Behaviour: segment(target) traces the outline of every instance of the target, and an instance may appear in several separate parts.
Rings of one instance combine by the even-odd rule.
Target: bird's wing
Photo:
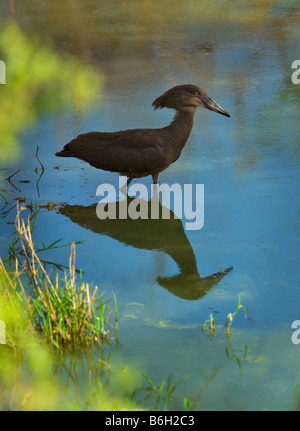
[[[143,175],[164,167],[166,163],[166,156],[163,143],[162,129],[136,129],[111,133],[93,132],[80,135],[64,147],[71,151],[73,156],[85,161],[97,168],[111,171],[120,172],[129,175]]]

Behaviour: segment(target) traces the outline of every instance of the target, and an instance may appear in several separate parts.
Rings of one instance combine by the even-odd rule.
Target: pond
[[[164,1],[96,1],[74,2],[14,0],[0,3],[1,24],[12,17],[25,34],[35,34],[41,41],[50,39],[59,53],[70,53],[86,66],[105,76],[105,85],[90,97],[93,106],[87,111],[77,105],[66,110],[45,112],[19,134],[19,159],[1,166],[1,186],[38,204],[59,203],[55,210],[40,209],[35,235],[38,241],[47,244],[61,238],[63,242],[84,241],[76,247],[76,266],[84,271],[84,280],[98,286],[109,299],[114,294],[123,310],[119,330],[119,356],[132,361],[158,382],[170,375],[178,384],[170,409],[182,409],[182,398],[189,397],[196,410],[294,410],[299,408],[300,347],[292,343],[292,322],[300,319],[300,285],[299,268],[300,246],[300,86],[292,83],[292,61],[299,59],[300,7],[297,1],[252,1],[248,3],[219,1]],[[230,119],[203,109],[197,109],[192,132],[180,158],[159,176],[159,182],[169,184],[204,184],[204,227],[198,230],[188,230],[183,220],[99,220],[96,215],[97,187],[102,184],[118,185],[118,174],[95,169],[73,158],[58,159],[53,154],[78,134],[90,131],[114,131],[135,128],[165,127],[173,119],[174,112],[167,109],[155,111],[150,107],[154,99],[173,86],[187,83],[197,84],[230,114]],[[0,257],[6,257],[8,242],[14,237],[14,228],[9,222],[15,217],[13,210],[0,219]],[[247,320],[240,310],[232,323],[230,339],[225,334],[226,315],[236,309],[239,296],[247,311]],[[68,247],[50,251],[48,257],[57,262],[68,262]],[[216,327],[214,336],[201,328],[212,314]],[[44,172],[38,183],[40,168],[36,155],[37,144]],[[151,176],[132,182],[144,183],[150,191]],[[19,170],[10,183],[4,179]]]

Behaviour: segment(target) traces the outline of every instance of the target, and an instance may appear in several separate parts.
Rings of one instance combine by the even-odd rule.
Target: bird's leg
[[[151,195],[152,205],[156,198],[156,201],[158,197],[157,192],[157,184],[158,174],[152,174],[153,184],[151,186]]]
[[[153,184],[157,184],[158,176],[158,174],[152,174]]]
[[[121,186],[119,190],[126,196],[127,194],[127,188],[131,181],[132,181],[133,177],[129,177],[125,183],[124,182],[123,186]]]

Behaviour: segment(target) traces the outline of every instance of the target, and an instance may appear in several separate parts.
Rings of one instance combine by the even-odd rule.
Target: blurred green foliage
[[[0,344],[0,411],[10,410],[15,411],[99,410],[110,411],[152,409],[168,408],[173,392],[178,385],[171,384],[170,376],[166,385],[165,379],[160,385],[154,384],[146,374],[139,371],[138,363],[121,360],[117,350],[100,346],[95,349],[90,348],[81,349],[77,352],[53,349],[35,328],[26,310],[26,305],[17,288],[17,279],[16,274],[10,273],[2,266],[0,270],[0,320],[6,323],[6,344]],[[151,387],[142,385],[144,381],[151,382]]]
[[[6,334],[12,334],[6,337],[7,345],[0,345],[0,408],[3,410],[39,410],[45,407],[45,403],[50,410],[54,408],[56,404],[62,401],[58,385],[51,374],[51,358],[50,351],[47,346],[42,344],[38,337],[34,333],[30,324],[23,312],[21,305],[16,299],[14,292],[7,293],[3,279],[0,273],[0,310],[1,320],[5,322],[6,328]]]
[[[50,44],[40,42],[38,38],[25,36],[15,23],[8,23],[0,32],[0,58],[6,63],[6,84],[0,86],[1,109],[0,114],[0,164],[15,161],[20,155],[20,135],[25,129],[34,125],[39,118],[46,114],[71,106],[83,109],[87,108],[92,98],[99,93],[103,84],[103,76],[83,65],[79,61],[69,54],[59,55]]]
[[[25,292],[22,280],[27,271],[16,262],[15,271],[9,271],[0,258],[0,329],[0,411],[13,410],[33,411],[72,410],[104,410],[108,411],[131,410],[157,410],[170,408],[174,392],[181,381],[173,384],[171,375],[158,384],[140,369],[139,362],[132,360],[125,360],[120,356],[118,337],[110,338],[109,343],[85,344],[75,342],[72,347],[56,349],[33,317],[33,309],[37,303],[30,301],[29,294]]]
[[[27,301],[19,287],[20,281],[20,272],[8,272],[0,259],[0,320],[5,323],[5,344],[0,344],[0,410],[104,410],[137,409],[137,404],[134,399],[135,391],[141,384],[142,376],[135,365],[125,364],[118,359],[112,360],[106,355],[103,345],[93,349],[80,347],[78,354],[74,351],[54,349],[42,334],[38,331],[30,314]],[[81,374],[87,369],[88,375]],[[79,382],[78,375],[82,375]]]

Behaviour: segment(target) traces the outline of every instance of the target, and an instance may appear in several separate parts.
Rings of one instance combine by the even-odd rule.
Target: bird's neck
[[[179,156],[181,151],[183,148],[191,132],[193,126],[193,122],[195,111],[194,107],[190,109],[183,111],[177,111],[173,120],[166,128],[168,135],[168,141],[174,151],[174,156]]]

